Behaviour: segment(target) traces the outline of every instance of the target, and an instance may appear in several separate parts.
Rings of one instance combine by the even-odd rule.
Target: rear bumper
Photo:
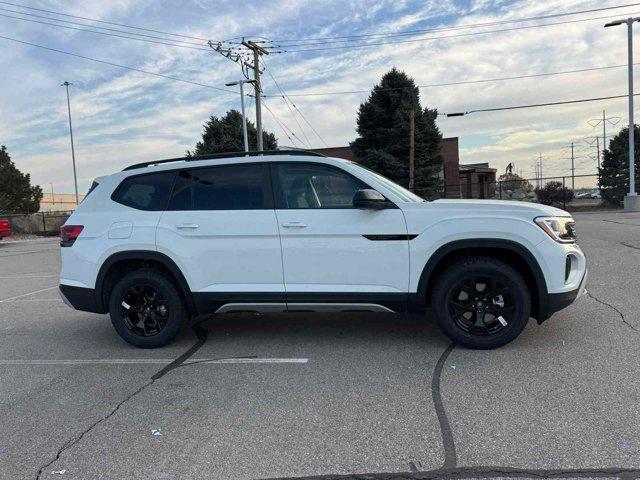
[[[99,308],[96,297],[95,290],[93,289],[72,286],[61,284],[59,286],[59,292],[65,304],[74,309],[84,311],[95,313],[106,313]]]
[[[569,292],[547,294],[546,298],[541,303],[541,311],[538,319],[538,323],[541,324],[555,313],[567,307],[580,297],[587,293],[586,286],[588,272],[586,268],[583,277],[578,287],[574,290],[568,291]]]

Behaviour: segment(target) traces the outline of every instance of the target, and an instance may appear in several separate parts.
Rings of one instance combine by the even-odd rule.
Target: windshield
[[[399,197],[402,201],[410,203],[416,203],[425,202],[425,200],[414,193],[372,170],[354,162],[350,162],[352,166],[359,170],[366,175],[373,178],[380,183],[381,183]]]

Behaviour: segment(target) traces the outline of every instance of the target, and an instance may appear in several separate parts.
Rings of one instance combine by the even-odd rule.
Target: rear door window
[[[169,210],[244,210],[267,209],[273,208],[273,199],[270,185],[268,165],[262,164],[238,164],[240,165],[217,166],[182,170],[178,173],[169,205]]]
[[[113,194],[112,200],[116,202],[139,210],[154,211],[160,211],[164,210],[167,204],[171,188],[175,174],[174,170],[167,172],[160,172],[133,176],[124,180]]]

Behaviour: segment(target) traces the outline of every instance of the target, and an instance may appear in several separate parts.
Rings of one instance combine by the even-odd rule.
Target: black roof
[[[241,151],[225,152],[213,154],[166,159],[140,163],[128,166],[122,171],[125,171],[142,168],[152,165],[174,162],[183,161],[187,162],[223,158],[240,158],[250,156],[281,155],[327,157],[324,155],[316,152],[296,149],[297,150],[273,150],[251,151],[247,152]]]

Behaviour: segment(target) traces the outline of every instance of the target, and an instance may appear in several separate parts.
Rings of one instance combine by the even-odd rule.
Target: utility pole
[[[542,155],[540,151],[539,156],[539,173],[540,183],[540,187],[541,189],[544,185],[543,186],[542,171]]]
[[[640,211],[640,198],[635,190],[635,151],[634,132],[635,128],[634,119],[634,101],[633,93],[634,89],[633,78],[633,23],[640,21],[640,17],[628,17],[627,19],[619,20],[606,24],[605,27],[615,26],[625,24],[627,25],[627,42],[628,64],[629,103],[629,127],[628,131],[629,143],[629,193],[624,199],[625,211]]]
[[[66,81],[60,85],[66,87],[66,91],[68,107],[68,115],[70,134],[71,147],[73,168],[74,181],[75,191],[76,205],[79,205],[79,200],[77,180],[76,165],[75,159],[74,144],[72,126],[71,114],[70,105],[69,86],[74,84]]]
[[[596,154],[597,164],[598,170],[600,167],[600,154],[601,154],[600,150],[599,139],[600,137],[596,135],[597,136],[591,137],[587,137],[582,140],[589,145],[591,147],[596,147]],[[589,155],[589,158],[593,159],[592,155]]]
[[[254,74],[254,86],[256,109],[257,146],[258,152],[263,150],[262,126],[261,103],[261,89],[260,78],[259,59],[262,54],[268,55],[269,52],[255,43],[255,42],[243,40],[241,44],[253,52],[253,65],[249,68],[253,68]]]
[[[606,148],[606,125],[607,121],[606,116],[606,112],[603,108],[603,117],[602,121],[603,125],[603,148]]]
[[[409,150],[409,189],[412,193],[414,190],[415,160],[415,111],[412,107],[410,114],[410,127]]]
[[[209,41],[208,45],[214,50],[229,59],[240,64],[243,73],[246,79],[249,80],[248,69],[252,69],[254,73],[253,81],[256,107],[257,150],[262,151],[263,147],[261,104],[261,92],[259,60],[261,55],[268,55],[269,51],[258,45],[256,42],[242,39],[241,44],[253,54],[252,57],[247,58],[240,52],[232,48],[223,48],[221,43]]]
[[[621,117],[607,117],[605,109],[602,112],[602,118],[595,118],[588,121],[587,123],[594,128],[595,128],[602,123],[603,143],[602,147],[602,151],[606,150],[607,142],[607,129],[606,127],[607,123],[613,126],[617,125],[621,121]],[[594,138],[598,138],[599,143],[599,137],[597,136]]]
[[[249,152],[248,136],[247,129],[247,123],[245,107],[244,84],[247,83],[253,83],[253,80],[245,80],[244,79],[234,82],[226,83],[225,86],[233,86],[240,85],[241,108],[243,124],[243,133],[244,151]]]
[[[575,190],[575,174],[574,155],[574,142],[571,142],[571,161],[572,181],[572,190]]]
[[[55,200],[53,184],[51,183],[50,182],[51,189],[52,201],[52,205],[55,205]]]

